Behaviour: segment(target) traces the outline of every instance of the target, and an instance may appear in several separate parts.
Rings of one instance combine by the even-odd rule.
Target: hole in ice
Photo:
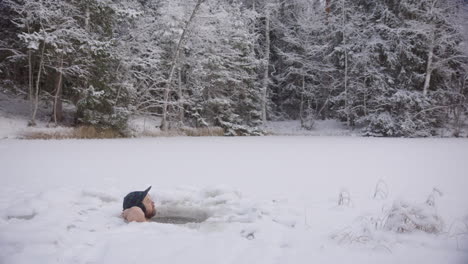
[[[195,223],[199,223],[205,221],[202,219],[200,219],[182,216],[167,216],[165,217],[156,217],[152,218],[153,223],[154,222],[170,224],[182,224]]]
[[[154,216],[151,221],[160,223],[175,224],[201,223],[208,219],[210,215],[207,211],[199,208],[183,207],[158,207],[156,216]]]
[[[24,215],[8,216],[7,217],[8,220],[13,219],[30,220],[36,216],[36,213],[31,213],[33,214]]]

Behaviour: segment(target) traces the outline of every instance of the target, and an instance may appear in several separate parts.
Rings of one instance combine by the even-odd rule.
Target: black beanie
[[[138,191],[132,192],[128,194],[124,197],[123,206],[123,210],[136,206],[139,207],[146,213],[146,211],[145,207],[142,202],[148,193],[151,188],[151,186],[144,191]]]

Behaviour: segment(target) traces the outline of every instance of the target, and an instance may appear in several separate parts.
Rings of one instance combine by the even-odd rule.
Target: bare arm
[[[123,211],[122,216],[127,222],[146,222],[145,214],[141,208],[134,206],[134,207],[127,209]]]

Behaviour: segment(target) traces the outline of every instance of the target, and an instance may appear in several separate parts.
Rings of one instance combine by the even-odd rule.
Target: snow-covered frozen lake
[[[0,140],[0,263],[137,263],[254,263],[258,264],[289,263],[468,263],[468,139],[386,139],[347,137],[261,137],[257,138],[159,138],[115,140],[82,140],[48,141]],[[423,205],[432,193],[435,201],[434,209],[445,225],[439,234],[428,234],[421,231],[400,234],[384,228],[386,214],[396,200],[418,205]],[[152,222],[127,224],[120,217],[123,197],[129,192],[144,189],[150,185],[154,186],[150,192],[161,214],[172,210],[190,217],[205,215],[209,218],[204,222],[179,225]],[[340,192],[344,202],[338,207]]]

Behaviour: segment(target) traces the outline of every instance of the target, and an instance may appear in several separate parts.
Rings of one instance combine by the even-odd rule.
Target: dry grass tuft
[[[380,179],[377,183],[375,188],[373,197],[374,199],[385,200],[388,196],[389,193],[387,184],[382,180]]]
[[[166,131],[154,130],[156,131],[146,130],[136,136],[151,137],[173,137],[182,136],[194,137],[217,136],[224,136],[225,132],[223,128],[219,127],[207,127],[199,128],[184,127],[180,128],[176,128]]]
[[[465,218],[467,218],[465,222],[462,220],[457,220],[452,223],[448,231],[448,234],[450,238],[454,238],[456,241],[457,245],[457,249],[460,250],[462,249],[461,245],[460,240],[468,241],[467,239],[468,237],[468,217]]]
[[[90,126],[80,126],[80,127],[64,129],[56,130],[57,129],[46,130],[36,130],[28,131],[23,133],[20,138],[25,139],[40,139],[44,140],[51,139],[105,139],[120,138],[124,137],[121,133],[115,130],[111,129],[101,129]]]
[[[171,130],[167,131],[153,130],[146,130],[136,134],[135,137],[172,137],[183,136],[179,131]]]
[[[444,225],[442,218],[437,213],[435,209],[432,205],[426,203],[418,205],[402,201],[396,201],[393,205],[389,212],[384,228],[390,231],[393,231],[399,233],[410,233],[416,231],[421,231],[426,233],[437,234],[441,233],[443,231]]]
[[[428,197],[426,201],[426,204],[433,207],[435,206],[435,202],[437,197],[439,197],[443,196],[443,194],[439,189],[434,187],[432,192],[431,193]]]
[[[219,127],[212,127],[194,128],[193,128],[188,127],[184,128],[179,129],[187,136],[194,137],[213,136],[224,136],[225,132],[223,128]]]
[[[392,253],[391,248],[391,241],[382,235],[381,231],[383,219],[371,217],[360,217],[350,226],[346,227],[331,234],[330,238],[334,240],[339,244],[356,245],[363,246],[375,250],[383,250]]]
[[[85,139],[102,139],[121,138],[125,136],[122,133],[117,131],[113,129],[99,129],[92,126],[80,126],[74,130],[74,138]]]
[[[352,202],[350,193],[346,190],[341,190],[339,194],[338,201],[338,206],[350,206]]]
[[[113,129],[101,129],[91,126],[81,126],[76,128],[32,129],[23,133],[20,137],[22,139],[43,139],[41,140],[50,139],[102,139],[123,138],[127,136]],[[225,132],[223,128],[219,127],[210,127],[198,128],[184,127],[182,128],[175,128],[167,131],[153,130],[146,130],[133,135],[136,137],[172,137],[185,136],[194,137],[217,136],[224,136]]]
[[[20,137],[22,139],[35,140],[40,139],[38,140],[58,139],[67,139],[72,138],[70,134],[72,134],[70,132],[66,131],[32,131],[28,132],[24,132]]]

